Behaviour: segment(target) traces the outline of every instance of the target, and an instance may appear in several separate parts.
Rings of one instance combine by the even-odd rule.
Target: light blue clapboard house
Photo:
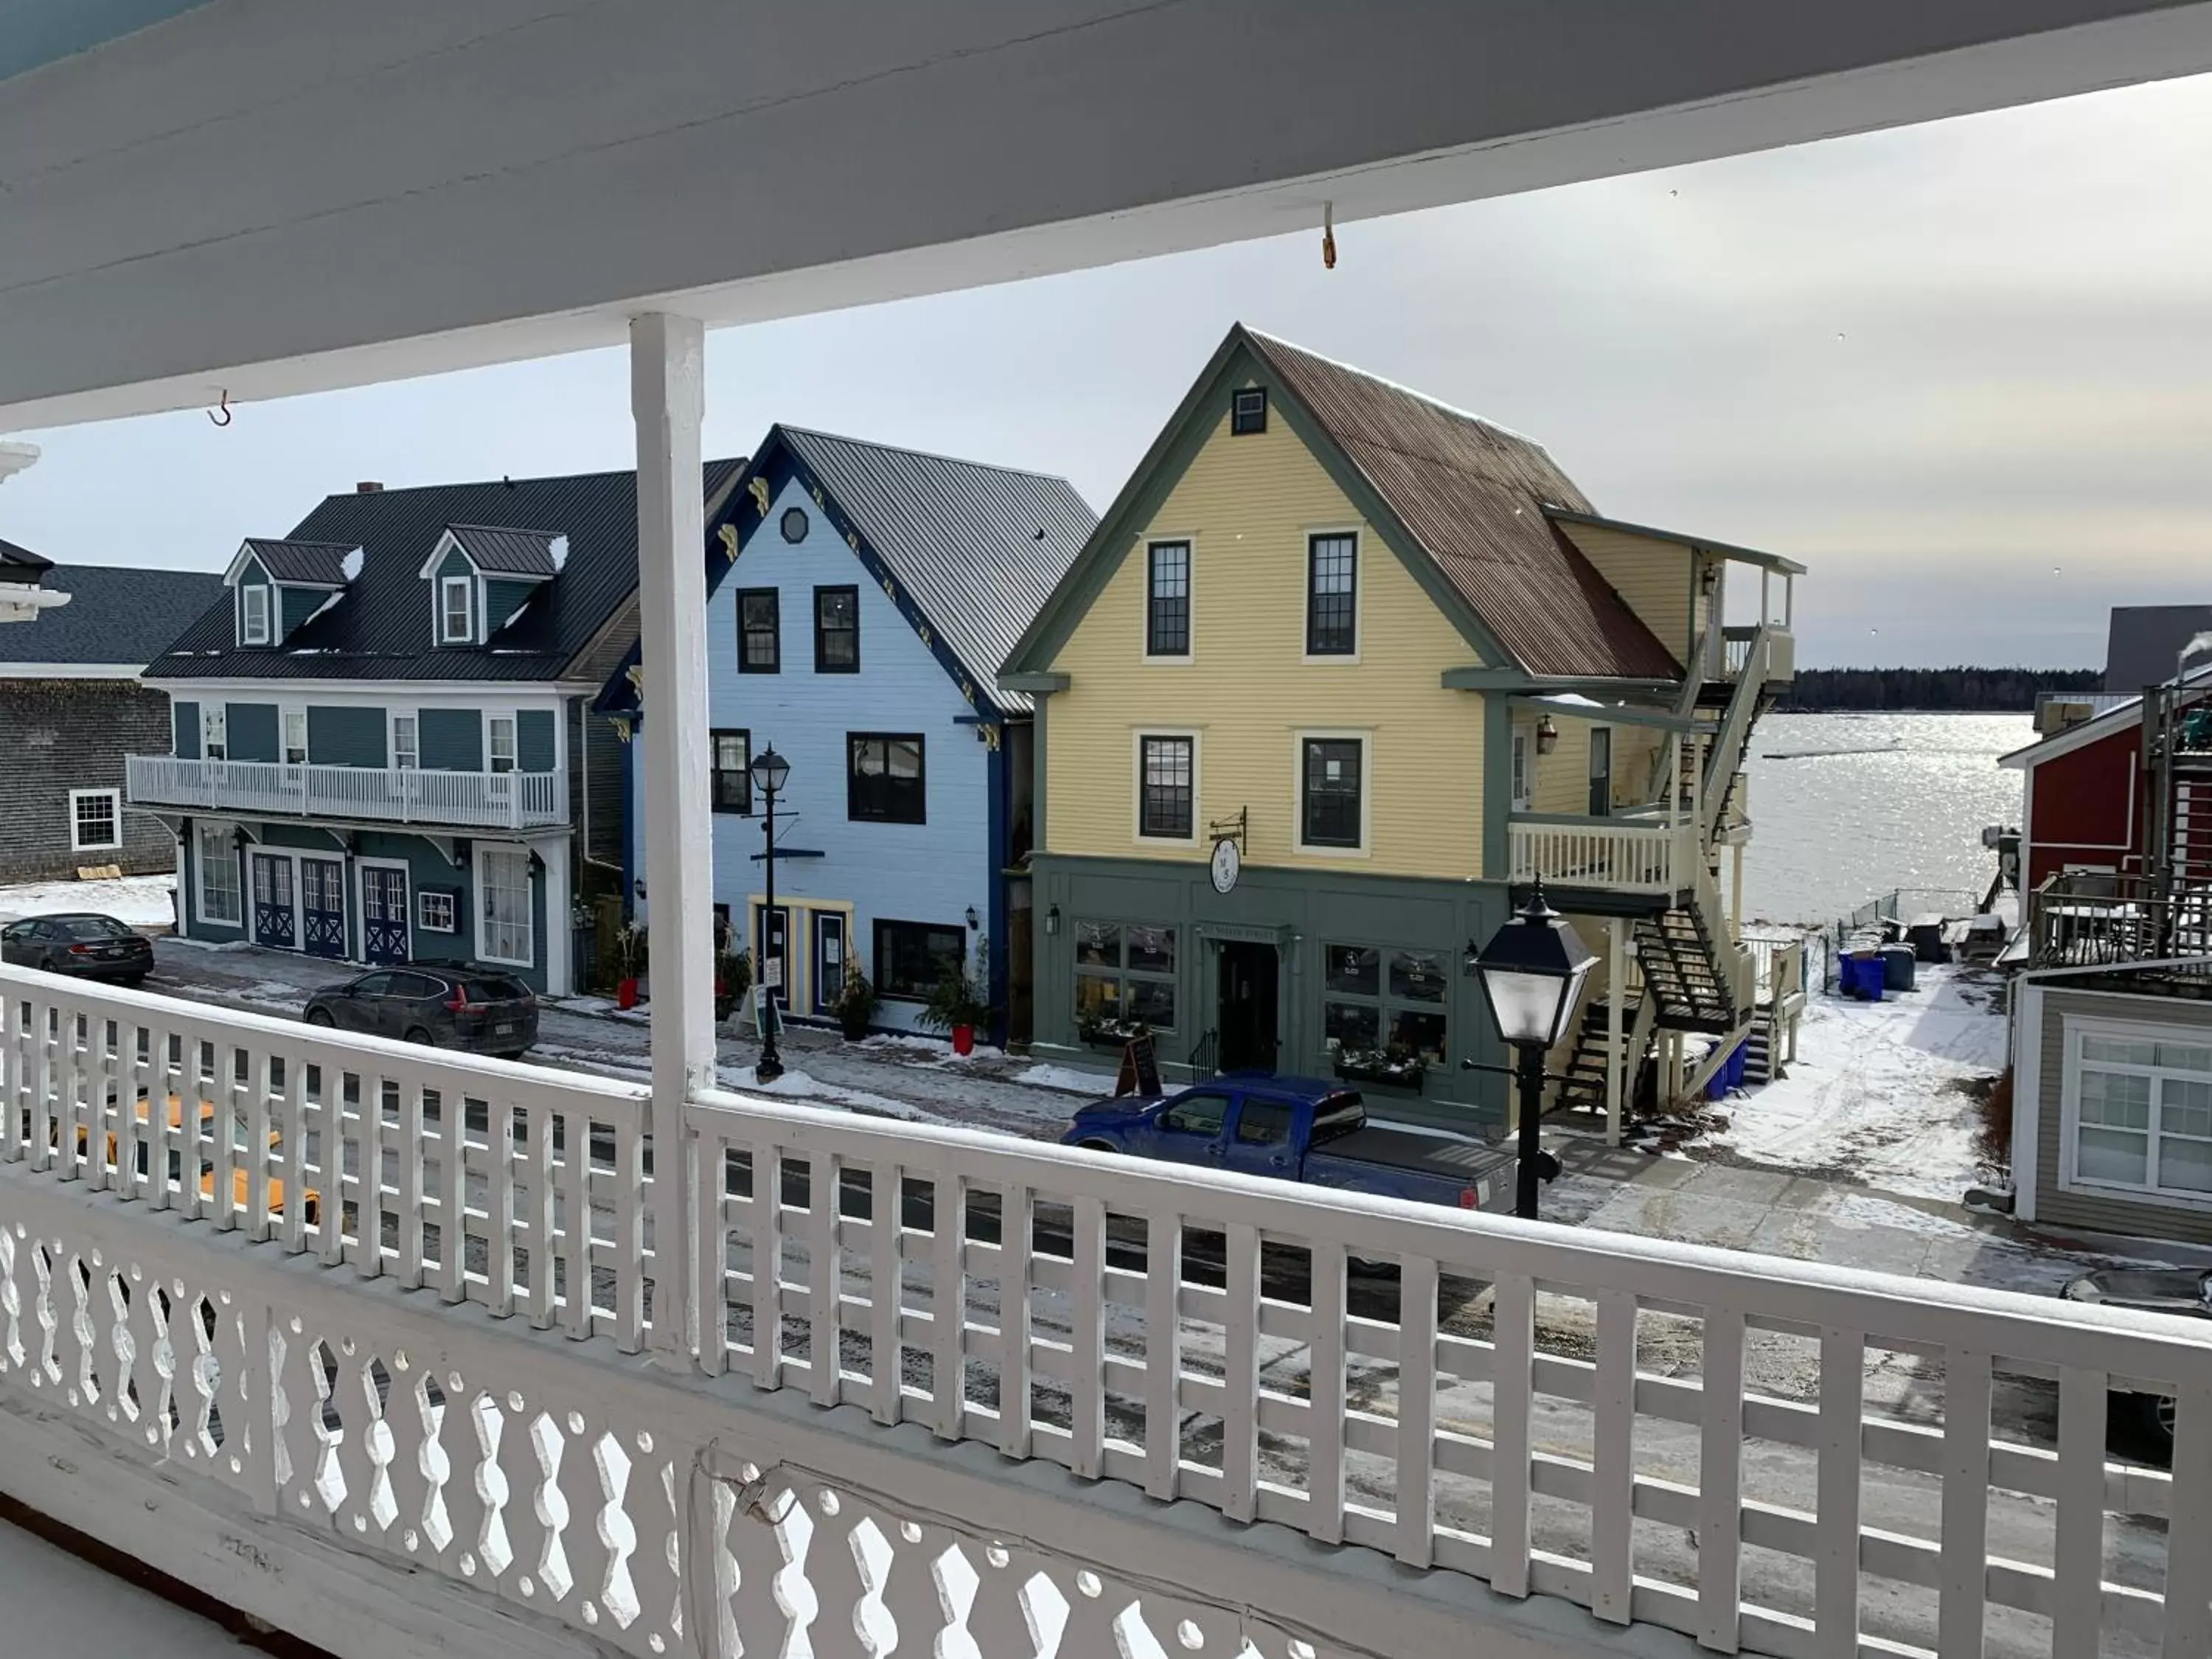
[[[708,530],[711,799],[717,909],[752,945],[756,962],[782,961],[784,1004],[794,1018],[827,1018],[849,961],[856,958],[882,996],[874,1023],[886,1030],[914,1030],[927,993],[948,960],[969,964],[986,944],[994,1004],[1022,1034],[1028,937],[1026,860],[1031,841],[1031,703],[994,687],[995,671],[1082,545],[1097,517],[1066,480],[780,426],[772,428]],[[762,813],[746,772],[751,757],[772,746],[791,767],[777,809],[776,908],[766,910]],[[620,720],[643,719],[635,657],[608,686],[600,707]],[[640,821],[632,814],[629,866],[637,914],[645,912]],[[631,744],[633,792],[641,792],[642,744]]]
[[[160,816],[177,836],[181,933],[369,964],[466,960],[509,969],[544,993],[574,989],[574,906],[598,868],[613,890],[624,848],[624,753],[611,726],[589,710],[607,675],[637,640],[635,477],[627,472],[387,490],[372,485],[327,499],[286,538],[246,540],[228,568],[222,596],[143,676],[170,698],[169,750],[128,759],[128,800]],[[719,509],[739,465],[721,460],[705,469],[708,509]]]

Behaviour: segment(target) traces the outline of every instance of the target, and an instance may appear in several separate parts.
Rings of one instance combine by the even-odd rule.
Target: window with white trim
[[[489,769],[495,773],[512,773],[517,769],[516,718],[512,715],[491,715],[487,720]]]
[[[307,715],[304,708],[286,708],[282,712],[283,760],[287,764],[305,765],[308,760]]]
[[[2196,1040],[2084,1029],[2070,1032],[2067,1112],[2073,1182],[2212,1204],[2212,1033]]]
[[[478,938],[478,955],[487,961],[523,967],[535,965],[530,856],[526,851],[485,848],[478,852],[477,868],[482,921]]]
[[[227,705],[217,703],[202,705],[202,754],[206,759],[219,760],[227,758]]]
[[[270,589],[266,585],[252,584],[240,587],[240,643],[246,645],[265,645],[270,641]]]
[[[423,889],[417,891],[417,925],[422,931],[450,934],[457,932],[455,896],[450,890]]]
[[[80,852],[118,848],[120,845],[120,791],[108,789],[70,791],[72,850]]]
[[[202,823],[197,830],[195,865],[198,892],[198,912],[202,921],[238,927],[242,920],[242,895],[238,854],[230,826]]]
[[[391,717],[391,753],[392,768],[402,770],[418,769],[420,765],[419,733],[417,717],[411,714],[393,714]]]
[[[473,581],[465,575],[442,577],[440,582],[440,641],[445,644],[473,642]]]
[[[1526,811],[1530,807],[1533,779],[1530,763],[1532,754],[1529,732],[1516,727],[1511,735],[1511,774],[1510,795],[1511,811]]]

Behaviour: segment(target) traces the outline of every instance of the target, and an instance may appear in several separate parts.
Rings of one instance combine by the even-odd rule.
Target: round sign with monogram
[[[1211,859],[1210,870],[1212,883],[1218,893],[1227,895],[1237,885],[1241,872],[1241,855],[1237,843],[1232,840],[1224,839],[1216,842]]]

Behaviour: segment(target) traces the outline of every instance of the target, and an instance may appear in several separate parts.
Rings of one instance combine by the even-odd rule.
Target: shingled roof
[[[134,672],[167,647],[181,629],[226,598],[221,573],[98,566],[51,566],[44,572],[43,589],[70,594],[70,604],[39,611],[29,623],[0,628],[0,673],[21,673],[23,665],[113,666]]]
[[[52,568],[51,562],[27,549],[0,538],[0,579],[16,583],[34,583],[41,573]]]

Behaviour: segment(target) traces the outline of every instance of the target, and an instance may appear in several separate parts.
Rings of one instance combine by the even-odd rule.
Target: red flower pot
[[[972,1054],[975,1044],[975,1031],[972,1025],[957,1024],[951,1028],[951,1037],[955,1054],[964,1056]]]
[[[626,1011],[635,1008],[638,1000],[639,981],[633,976],[618,981],[617,1000],[618,1008]]]

